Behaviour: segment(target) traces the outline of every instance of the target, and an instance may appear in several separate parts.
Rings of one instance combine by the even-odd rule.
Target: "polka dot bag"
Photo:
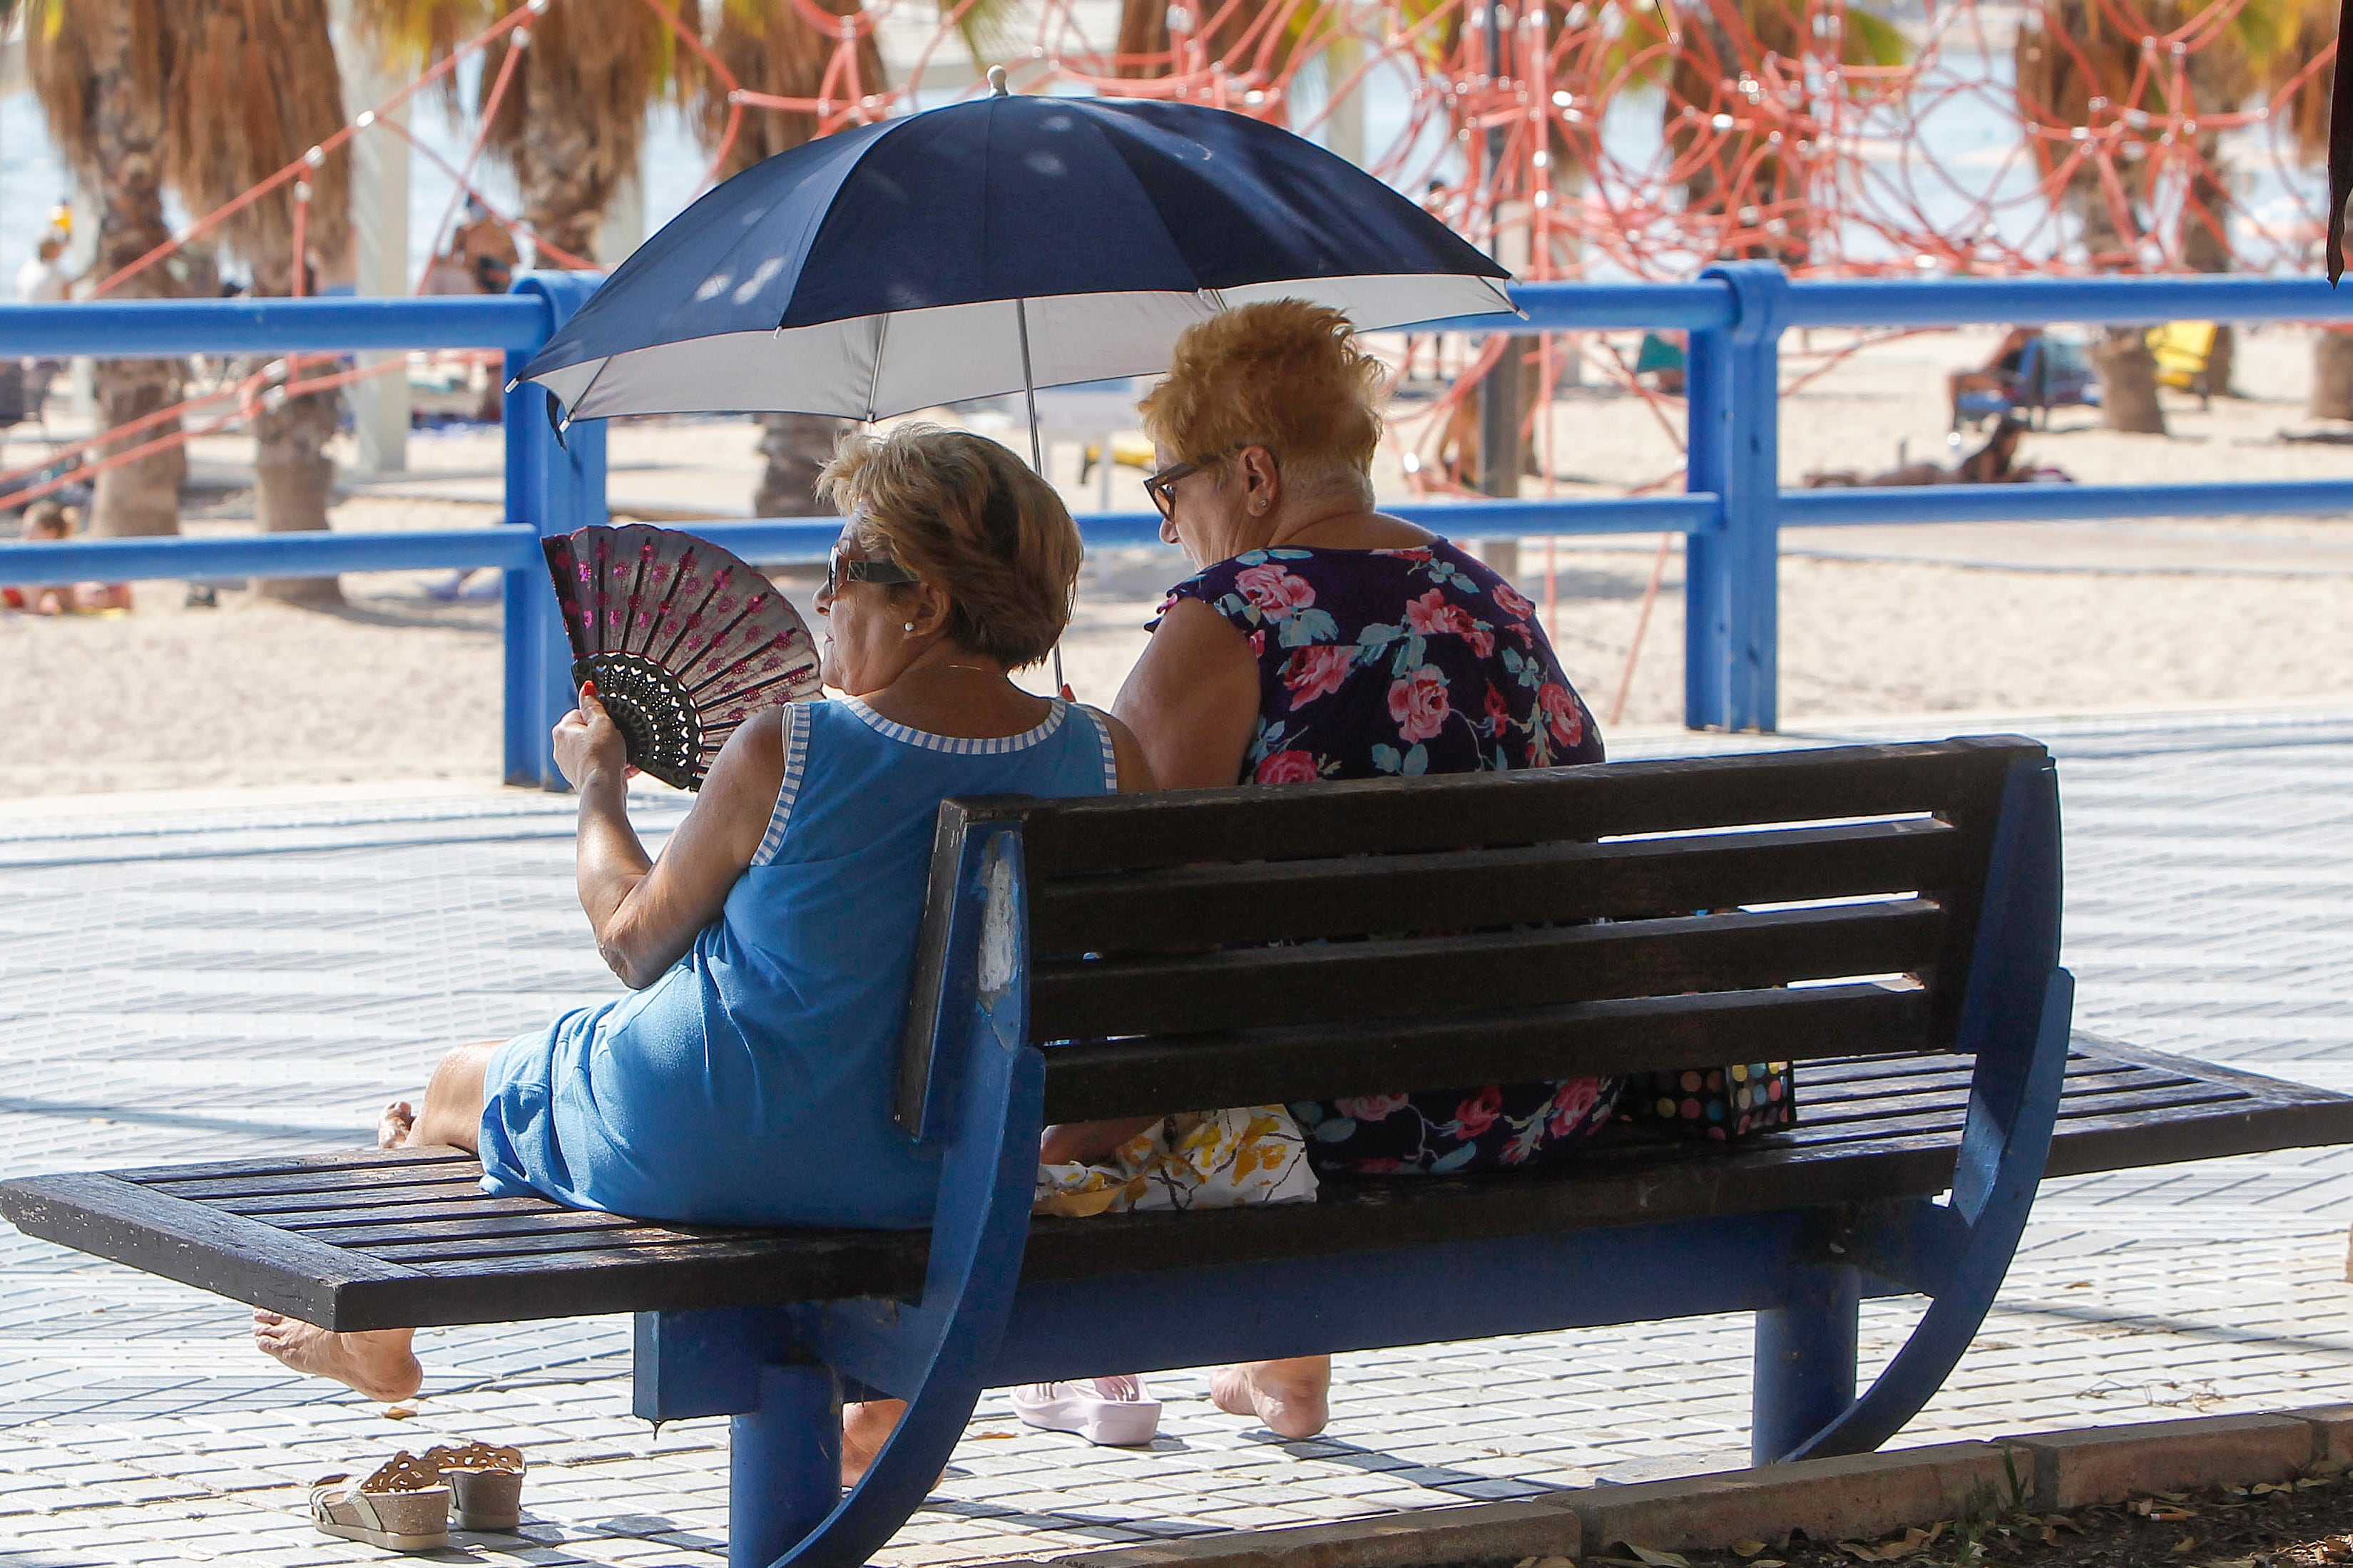
[[[1755,1133],[1786,1128],[1796,1121],[1793,1064],[1779,1062],[1689,1068],[1632,1076],[1620,1102],[1622,1114],[1628,1121],[1662,1122],[1688,1136],[1719,1142],[1734,1142]]]

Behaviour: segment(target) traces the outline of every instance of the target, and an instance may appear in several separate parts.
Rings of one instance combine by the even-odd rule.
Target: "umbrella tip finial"
[[[1010,96],[1008,74],[1003,66],[993,66],[988,68],[987,75],[992,96],[1001,98]]]

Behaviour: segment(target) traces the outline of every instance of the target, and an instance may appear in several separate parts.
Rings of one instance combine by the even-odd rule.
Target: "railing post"
[[[1773,731],[1778,725],[1778,348],[1787,278],[1775,263],[1738,262],[1710,268],[1703,276],[1731,286],[1737,311],[1732,327],[1692,331],[1685,363],[1688,408],[1687,489],[1714,491],[1723,497],[1722,529],[1688,536],[1686,564],[1686,726],[1693,729]]]
[[[556,721],[574,705],[569,646],[543,568],[535,565],[504,574],[504,774],[507,784],[561,791],[567,787],[552,756],[551,732]],[[543,537],[607,521],[606,430],[602,420],[572,426],[560,446],[549,416],[549,395],[535,384],[508,391],[504,402],[507,521],[530,525]],[[549,306],[547,331],[551,337],[593,292],[601,278],[594,274],[541,272],[519,278],[512,291],[543,298]],[[504,374],[511,382],[533,356],[529,351],[510,352]]]

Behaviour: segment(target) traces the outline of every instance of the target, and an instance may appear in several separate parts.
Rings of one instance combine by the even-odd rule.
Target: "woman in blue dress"
[[[659,859],[648,855],[627,818],[625,744],[591,689],[554,731],[554,756],[580,795],[576,885],[601,955],[631,990],[504,1042],[461,1047],[442,1060],[419,1108],[387,1106],[378,1134],[385,1147],[445,1144],[479,1152],[490,1194],[539,1194],[573,1206],[662,1221],[912,1227],[931,1222],[938,1160],[899,1131],[890,1111],[896,1045],[908,1001],[937,806],[951,796],[1011,794],[1060,798],[1149,788],[1141,750],[1117,719],[1015,687],[1008,673],[1043,658],[1067,625],[1082,552],[1078,531],[1054,492],[1005,447],[965,432],[914,425],[848,440],[820,481],[848,520],[818,603],[826,681],[844,698],[776,709],[737,730]],[[407,1329],[340,1334],[258,1310],[255,1337],[270,1355],[383,1400],[406,1398],[421,1385]]]

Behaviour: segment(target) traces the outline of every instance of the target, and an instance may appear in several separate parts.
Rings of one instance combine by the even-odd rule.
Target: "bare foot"
[[[255,1310],[253,1334],[259,1348],[295,1371],[332,1378],[377,1401],[389,1403],[409,1398],[421,1388],[422,1372],[410,1349],[413,1330],[394,1330],[337,1334],[266,1310]]]
[[[874,1461],[907,1408],[903,1401],[882,1399],[844,1405],[841,1479],[844,1488],[855,1487]]]
[[[405,1146],[414,1130],[416,1114],[409,1101],[396,1100],[387,1104],[380,1115],[377,1130],[378,1148],[394,1149]]]
[[[1302,1439],[1315,1436],[1327,1424],[1331,1364],[1329,1356],[1312,1356],[1254,1363],[1218,1368],[1209,1379],[1213,1402],[1226,1413],[1257,1417],[1264,1426],[1284,1438]]]

